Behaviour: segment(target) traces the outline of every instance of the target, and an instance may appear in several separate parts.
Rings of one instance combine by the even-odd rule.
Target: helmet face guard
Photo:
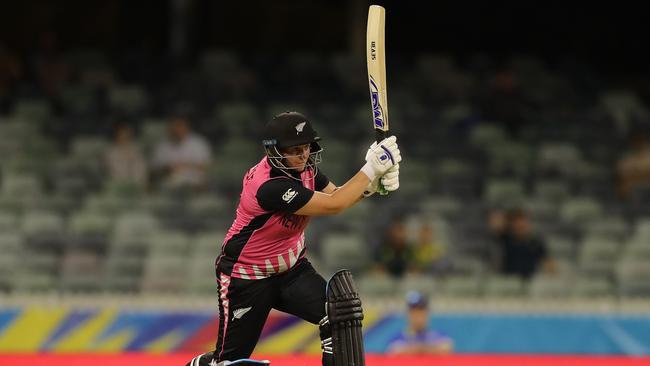
[[[291,167],[286,164],[286,158],[298,156],[299,155],[285,155],[281,152],[276,143],[271,143],[271,141],[265,140],[264,145],[267,157],[270,164],[277,169],[281,171],[291,178],[299,180],[296,173],[300,173],[309,169],[313,170],[313,176],[315,177],[318,171],[318,164],[320,164],[322,160],[322,147],[315,141],[310,144],[310,153],[304,169],[300,171],[298,167]]]
[[[266,154],[271,165],[293,179],[301,180],[300,173],[304,170],[301,168],[287,166],[286,159],[293,156],[281,153],[283,150],[290,147],[310,144],[310,153],[304,169],[305,170],[312,169],[314,177],[317,173],[318,165],[322,160],[321,154],[323,150],[319,143],[320,138],[305,116],[296,112],[286,112],[275,116],[265,127],[265,137],[263,144]]]

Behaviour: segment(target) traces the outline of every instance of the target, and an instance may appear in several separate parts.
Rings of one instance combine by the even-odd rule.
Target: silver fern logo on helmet
[[[302,132],[303,132],[304,127],[306,124],[306,122],[301,122],[295,126],[296,132],[297,130],[296,135],[297,135]]]

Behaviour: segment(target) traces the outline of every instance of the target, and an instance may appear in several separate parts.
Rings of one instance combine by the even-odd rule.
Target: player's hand
[[[399,164],[396,164],[389,169],[380,179],[381,183],[388,192],[396,191],[399,187]]]
[[[397,144],[395,136],[391,136],[378,143],[373,143],[368,150],[365,158],[366,162],[362,170],[369,178],[371,181],[375,179],[375,177],[382,176],[393,166],[397,164],[401,161],[401,154]]]

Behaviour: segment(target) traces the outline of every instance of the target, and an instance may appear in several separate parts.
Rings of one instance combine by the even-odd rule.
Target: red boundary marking
[[[463,355],[441,356],[400,356],[368,355],[366,365],[371,366],[393,366],[397,365],[424,366],[434,365],[439,366],[550,366],[650,366],[650,357],[589,356],[557,356],[535,355]],[[37,365],[62,366],[182,366],[186,364],[195,354],[185,353],[178,353],[163,355],[156,355],[137,353],[113,354],[44,354],[0,354],[0,365],[15,366],[32,366]],[[320,356],[274,356],[254,355],[253,358],[271,360],[273,366],[320,366]]]

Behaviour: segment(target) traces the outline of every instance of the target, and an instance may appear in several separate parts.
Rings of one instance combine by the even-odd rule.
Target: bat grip
[[[387,132],[383,130],[379,129],[375,129],[375,138],[378,143],[387,137]]]
[[[375,138],[377,143],[378,143],[387,137],[387,132],[383,130],[379,129],[375,129]],[[377,192],[381,195],[388,195],[389,192],[387,191],[383,185],[380,179],[378,186]]]

